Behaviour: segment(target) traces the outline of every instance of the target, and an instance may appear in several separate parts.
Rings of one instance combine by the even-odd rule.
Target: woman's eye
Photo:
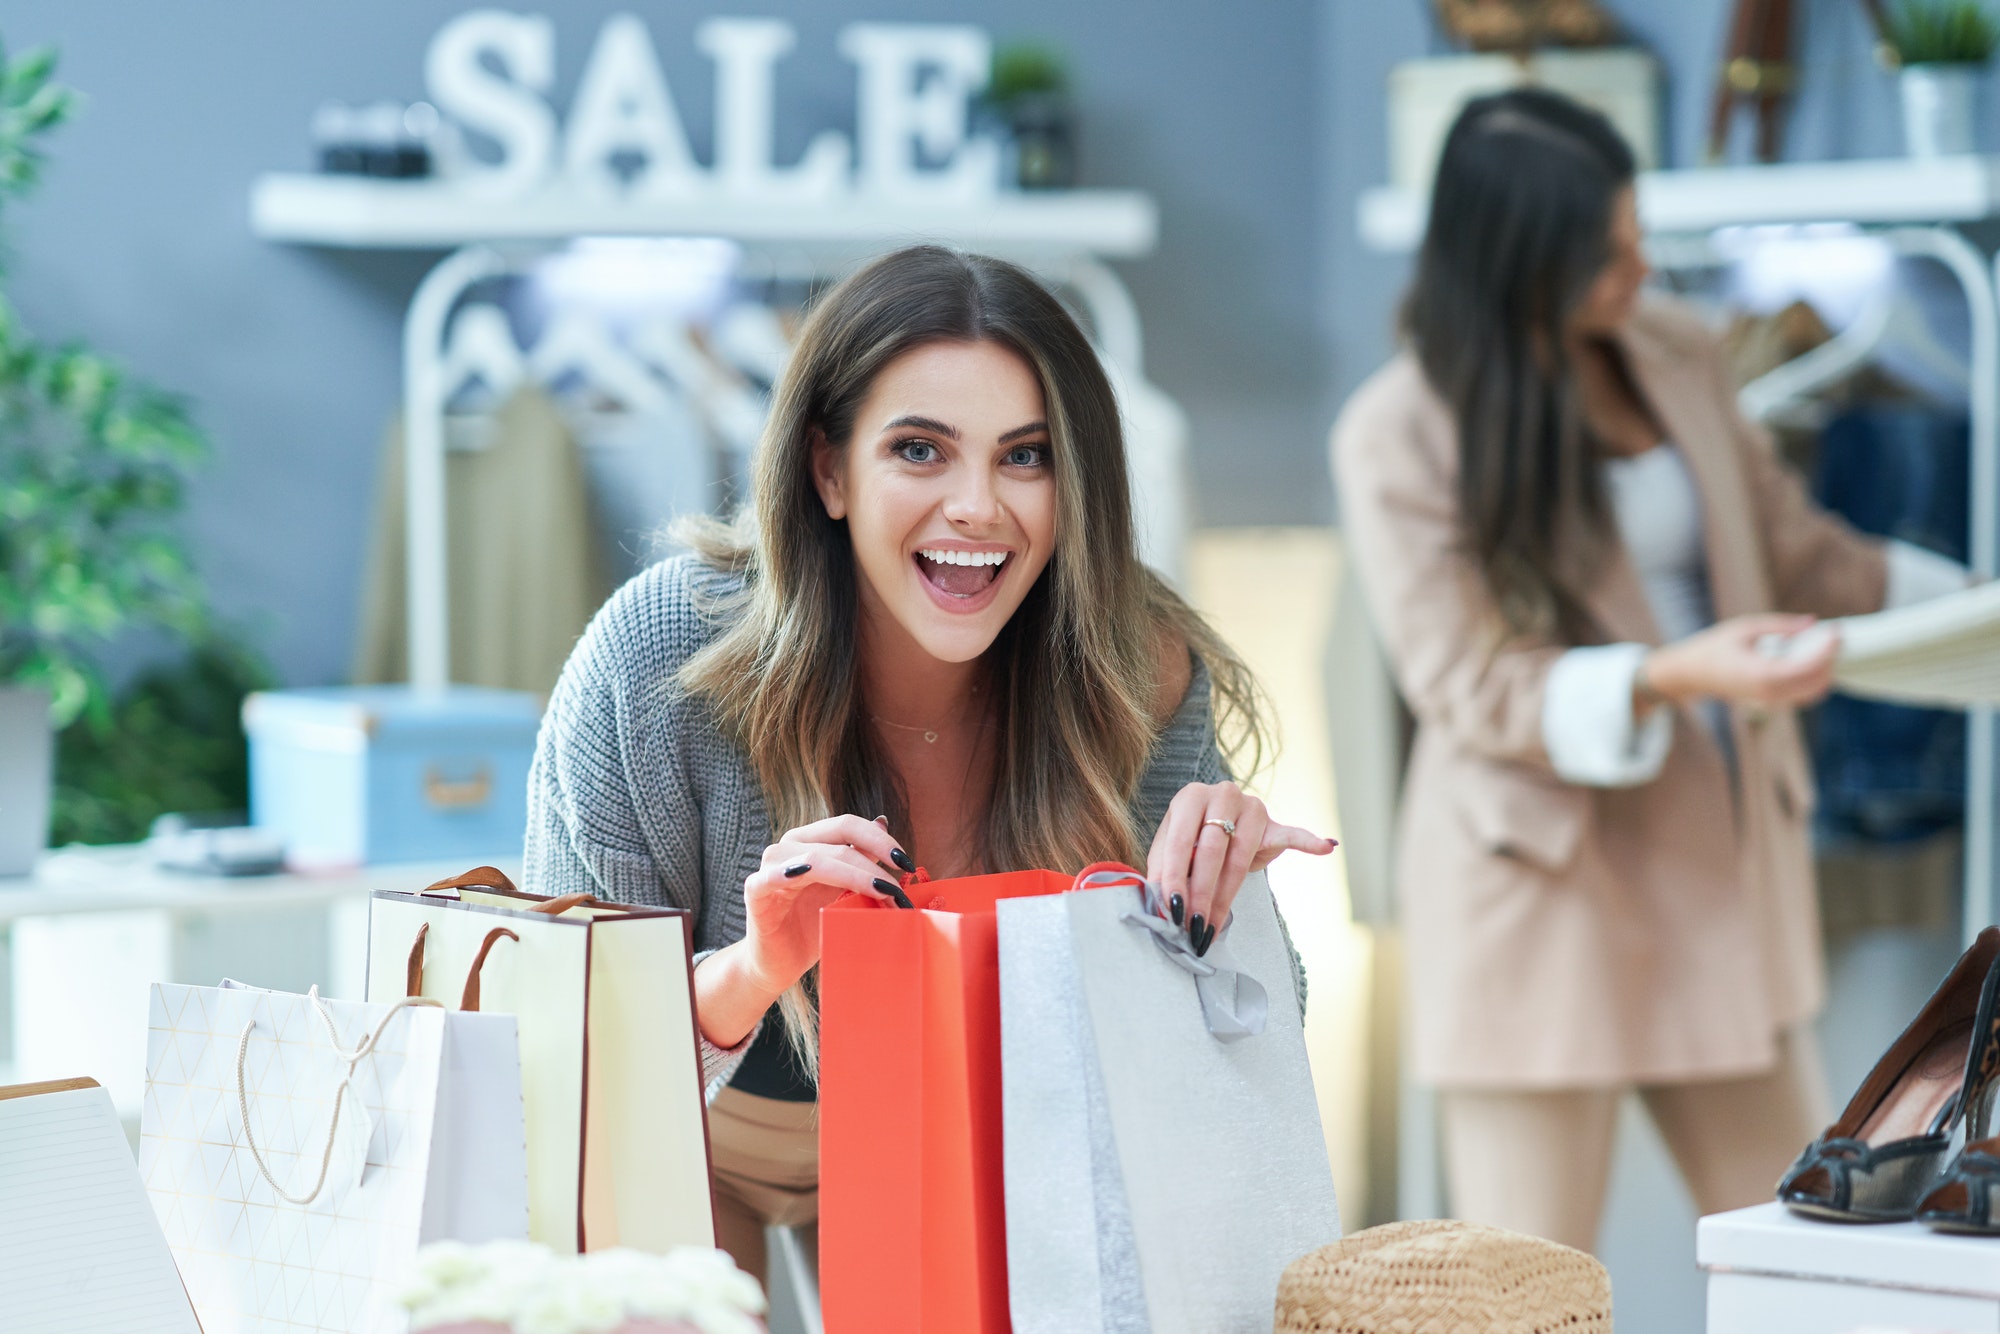
[[[1018,446],[1008,452],[1005,460],[1010,466],[1023,467],[1037,467],[1046,461],[1046,449],[1041,446]]]
[[[929,442],[920,440],[902,441],[893,447],[894,451],[908,462],[919,464],[935,461],[938,456],[937,447]]]

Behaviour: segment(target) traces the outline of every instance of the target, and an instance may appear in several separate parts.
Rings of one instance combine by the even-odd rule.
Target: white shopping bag
[[[700,1056],[693,1009],[691,920],[685,911],[602,902],[580,894],[553,900],[521,893],[495,868],[481,867],[417,893],[376,892],[371,903],[368,996],[381,1003],[419,994],[455,1007],[511,1014],[518,1019],[527,1119],[531,1238],[563,1252],[620,1246],[661,1253],[681,1245],[715,1245]]]
[[[1247,879],[1227,925],[1201,960],[1157,911],[1157,893],[1132,872],[1086,877],[1104,886],[1061,895],[1002,900],[998,906],[1005,1180],[1010,1306],[1015,1334],[1233,1334],[1269,1330],[1279,1277],[1289,1261],[1339,1237],[1338,1211],[1304,1043],[1288,948],[1263,874]]]
[[[430,1001],[389,1005],[337,1001],[226,984],[219,989],[159,984],[152,988],[140,1169],[205,1334],[394,1333],[405,1325],[393,1298],[419,1245],[444,1238],[474,1242],[527,1236],[525,1136],[514,1020],[506,1015],[449,1015]]]

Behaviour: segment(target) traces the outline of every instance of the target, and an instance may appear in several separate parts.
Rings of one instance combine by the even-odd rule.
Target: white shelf
[[[486,201],[436,181],[403,182],[334,175],[279,173],[257,178],[251,193],[251,227],[258,236],[275,241],[332,247],[417,249],[452,248],[468,243],[557,240],[583,235],[716,236],[752,243],[841,252],[927,239],[1019,255],[1093,255],[1120,259],[1150,253],[1158,236],[1158,216],[1152,199],[1139,192],[1083,190],[1042,193],[1008,193],[970,205],[893,204],[871,199],[845,199],[795,208],[717,196],[660,202],[602,202],[555,190],[515,199]]]
[[[1699,233],[1726,226],[1841,221],[1878,225],[1968,222],[2000,215],[2000,158],[1961,157],[1920,161],[1908,159],[1859,160],[1651,172],[1637,178],[1638,203],[1643,227],[1650,233]],[[1407,254],[1421,242],[1429,200],[1417,191],[1380,187],[1364,192],[1358,206],[1358,226],[1363,242],[1376,251]]]
[[[126,911],[161,911],[173,914],[228,914],[314,907],[346,900],[364,900],[377,889],[412,891],[466,869],[462,862],[385,864],[327,873],[228,877],[180,873],[158,869],[144,844],[97,847],[73,847],[46,854],[30,877],[0,879],[0,927],[18,918]],[[518,858],[497,860],[500,868],[518,879],[520,864]]]
[[[1818,1222],[1795,1216],[1774,1202],[1700,1218],[1697,1235],[1697,1264],[1706,1271],[1763,1274],[1789,1278],[2000,1298],[2000,1249],[1991,1238],[1938,1233],[1916,1223],[1861,1225]]]

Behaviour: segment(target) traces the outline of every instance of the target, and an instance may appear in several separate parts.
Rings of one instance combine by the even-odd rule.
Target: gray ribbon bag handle
[[[1138,872],[1123,868],[1086,869],[1073,887],[1077,891],[1131,887],[1139,891],[1137,906],[1122,913],[1121,922],[1147,932],[1156,946],[1169,961],[1193,978],[1208,1032],[1217,1040],[1228,1044],[1264,1033],[1270,1000],[1265,987],[1239,964],[1228,945],[1229,922],[1225,922],[1205,957],[1197,957],[1185,933],[1168,920],[1165,896],[1159,886],[1145,880]]]

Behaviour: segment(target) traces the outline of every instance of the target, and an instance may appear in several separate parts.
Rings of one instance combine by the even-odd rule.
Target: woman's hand
[[[1831,689],[1839,642],[1837,634],[1828,631],[1817,641],[1800,641],[1796,652],[1769,653],[1759,644],[1768,638],[1796,636],[1817,624],[1811,616],[1764,614],[1735,617],[1649,653],[1641,668],[1634,695],[1651,692],[1676,703],[1707,697],[1743,704],[1788,708],[1815,703]]]
[[[697,1012],[702,1032],[716,1046],[728,1048],[743,1040],[773,1003],[818,961],[820,953],[819,911],[849,891],[908,906],[895,876],[916,866],[882,823],[849,815],[831,818],[789,831],[763,851],[760,868],[744,881],[746,932],[744,939],[710,956],[696,971]]]
[[[1234,782],[1189,785],[1176,794],[1149,850],[1146,877],[1165,891],[1175,926],[1185,925],[1197,955],[1204,954],[1221,924],[1226,923],[1234,900],[1247,874],[1265,867],[1287,849],[1323,856],[1334,850],[1334,842],[1303,829],[1273,822],[1262,801],[1243,792]]]

